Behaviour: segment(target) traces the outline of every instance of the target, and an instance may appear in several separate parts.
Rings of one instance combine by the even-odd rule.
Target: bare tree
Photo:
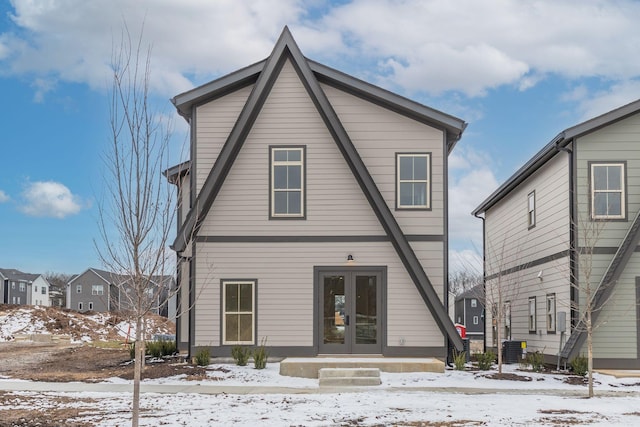
[[[483,277],[481,273],[474,270],[474,269],[465,267],[465,269],[452,272],[449,276],[449,290],[455,297],[474,288],[476,286],[483,283]]]
[[[51,272],[46,272],[44,275],[50,285],[50,289],[49,292],[51,304],[52,306],[61,307],[66,307],[66,288],[68,283],[74,275],[70,274]]]
[[[586,336],[588,376],[588,398],[594,397],[593,378],[593,334],[598,325],[594,323],[594,315],[607,301],[599,301],[598,294],[602,294],[610,284],[605,276],[599,283],[594,283],[593,256],[605,224],[603,221],[595,221],[581,217],[574,226],[577,230],[577,247],[570,247],[577,268],[570,269],[571,286],[580,297],[580,301],[570,301],[569,305],[572,310],[579,314],[579,319],[572,333],[577,334],[584,332]]]
[[[484,297],[486,318],[490,316],[492,328],[492,336],[495,340],[497,349],[498,373],[502,375],[503,354],[501,341],[510,339],[511,329],[511,305],[518,300],[520,269],[510,271],[511,261],[519,259],[516,253],[508,253],[506,234],[501,240],[494,240],[496,246],[488,241],[485,245],[485,293]]]
[[[167,247],[168,239],[174,218],[174,191],[161,174],[166,169],[170,137],[170,127],[163,121],[163,117],[151,107],[149,97],[151,47],[143,47],[142,35],[134,41],[125,24],[120,43],[114,43],[111,66],[112,78],[110,97],[110,148],[105,157],[106,199],[100,206],[99,226],[103,245],[96,245],[101,259],[106,268],[119,278],[115,283],[120,295],[119,308],[128,310],[135,325],[135,352],[132,426],[138,426],[141,375],[144,367],[145,341],[145,316],[157,307],[159,296],[166,293],[164,287],[166,283],[162,278],[166,272],[173,272],[172,257]]]

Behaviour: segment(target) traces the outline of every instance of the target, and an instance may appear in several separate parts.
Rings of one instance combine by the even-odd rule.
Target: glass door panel
[[[376,344],[378,340],[377,325],[377,276],[356,275],[355,284],[355,336],[356,344]]]
[[[323,287],[323,335],[322,339],[324,344],[345,344],[345,304],[346,300],[345,295],[345,276],[339,275],[324,276]]]

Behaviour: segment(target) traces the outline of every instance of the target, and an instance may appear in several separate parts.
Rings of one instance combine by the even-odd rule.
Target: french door
[[[326,354],[380,354],[382,350],[382,316],[381,303],[382,275],[380,271],[372,270],[358,270],[346,269],[333,271],[319,271],[316,283],[319,294],[316,316],[319,334],[318,338],[319,352]]]

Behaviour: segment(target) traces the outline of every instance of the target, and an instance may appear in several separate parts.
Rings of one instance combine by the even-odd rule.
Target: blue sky
[[[450,160],[451,263],[477,262],[474,253],[481,249],[481,224],[468,213],[540,148],[563,129],[640,98],[640,2],[628,0],[545,1],[495,0],[428,0],[420,1],[364,0],[343,1],[297,0],[163,0],[74,0],[39,2],[13,0],[0,3],[0,113],[2,118],[0,192],[0,267],[40,273],[51,271],[77,274],[90,266],[101,267],[93,242],[99,240],[98,203],[104,188],[102,156],[108,144],[108,68],[112,47],[125,19],[134,34],[144,25],[143,38],[152,45],[152,84],[154,105],[174,120],[173,160],[179,162],[187,132],[186,125],[168,101],[172,96],[267,57],[284,26],[288,25],[305,56],[468,121],[469,125]]]

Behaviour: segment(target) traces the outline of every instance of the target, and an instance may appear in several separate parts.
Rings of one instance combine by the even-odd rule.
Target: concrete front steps
[[[433,358],[401,358],[374,356],[373,357],[359,356],[340,357],[318,356],[319,357],[297,358],[286,358],[280,362],[280,375],[315,379],[319,377],[319,371],[324,368],[373,368],[378,369],[383,372],[398,373],[403,372],[427,372],[444,373],[445,365],[443,361]]]
[[[376,368],[321,368],[318,373],[319,385],[320,387],[327,386],[375,386],[381,384],[380,374],[380,370]]]

